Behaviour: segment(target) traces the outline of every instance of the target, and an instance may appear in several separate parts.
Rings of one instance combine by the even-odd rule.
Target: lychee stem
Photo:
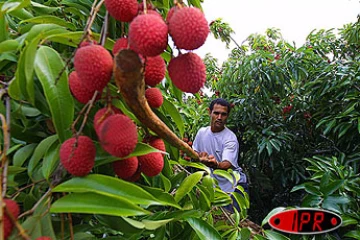
[[[180,139],[169,129],[165,123],[160,120],[156,114],[152,111],[145,98],[145,84],[143,70],[143,65],[137,53],[129,49],[120,50],[115,57],[114,71],[115,81],[125,101],[139,121],[163,139],[173,146],[185,152],[195,160],[199,160],[197,153],[187,144]]]
[[[144,14],[147,14],[147,1],[145,0],[143,0],[143,2]]]
[[[95,91],[92,98],[89,102],[89,104],[86,112],[85,113],[83,120],[78,132],[77,131],[76,136],[79,136],[83,130],[84,127],[88,118],[89,113],[91,109],[92,108],[95,101],[96,97],[98,93],[98,91]]]

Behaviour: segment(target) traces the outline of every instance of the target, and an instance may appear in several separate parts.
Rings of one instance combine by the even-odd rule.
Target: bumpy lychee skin
[[[180,8],[177,6],[172,7],[170,10],[169,10],[166,18],[166,22],[169,23],[171,18],[172,18],[172,17]]]
[[[116,114],[120,114],[122,113],[121,110],[118,109],[112,106],[111,108],[107,108],[107,107],[100,109],[97,111],[94,117],[94,121],[93,123],[95,131],[99,137],[99,133],[100,127],[105,120],[105,119],[111,115]]]
[[[141,156],[138,157],[139,162],[140,166],[140,170],[147,176],[152,177],[158,175],[162,170],[164,166],[164,162],[162,154],[158,152],[153,152],[155,153],[151,153]]]
[[[154,137],[155,138],[151,138],[148,143],[153,147],[161,151],[166,152],[166,149],[164,141],[162,139]]]
[[[145,98],[146,98],[148,103],[151,108],[159,108],[163,103],[163,97],[161,91],[157,88],[149,88],[145,90]]]
[[[128,39],[123,37],[124,38],[121,38],[117,39],[113,47],[112,51],[113,55],[116,55],[119,51],[123,49],[127,49],[128,47]]]
[[[4,208],[3,215],[3,225],[4,239],[6,239],[10,236],[14,226],[13,222],[10,217],[6,212]],[[3,199],[8,210],[11,212],[15,219],[17,219],[19,215],[20,211],[20,209],[18,205],[14,200],[8,199]]]
[[[137,130],[136,126],[133,122],[128,116],[120,114],[115,114],[110,116],[104,121],[100,127],[99,134],[100,143],[105,151],[114,156],[119,157],[124,157],[130,154],[135,149],[138,139]]]
[[[136,157],[131,157],[129,158],[113,162],[113,167],[114,171],[118,177],[126,180],[133,176],[137,171],[138,167],[138,158]]]
[[[130,23],[129,30],[129,40],[131,49],[133,49],[138,53],[144,56],[155,56],[159,55],[166,49],[168,40],[168,28],[166,24],[163,19],[153,14],[145,14],[143,15],[139,15]]]
[[[196,93],[204,86],[206,79],[206,69],[205,65],[200,57],[194,53],[190,52],[188,53],[179,55],[171,60],[168,66],[168,72],[171,79],[175,86],[181,90],[185,92],[192,93]]]
[[[76,50],[74,61],[74,66],[78,76],[84,84],[90,89],[101,91],[107,84],[110,80],[112,76],[113,66],[113,58],[109,52],[101,45],[87,45],[89,46],[82,47]]]
[[[145,84],[150,85],[148,86],[154,87],[159,83],[165,78],[166,70],[166,65],[164,60],[159,54],[158,56],[152,57],[147,57],[145,63],[145,75],[144,73],[145,79]]]
[[[147,10],[146,14],[151,14],[159,17],[162,18],[162,15],[160,13],[155,10]],[[146,13],[143,11],[138,11],[140,12],[137,14],[141,15]]]
[[[183,7],[177,11],[173,15],[169,21],[169,32],[176,46],[181,49],[189,50],[193,50],[198,48],[204,44],[209,33],[209,28],[208,23],[200,9],[192,7]]]
[[[138,4],[136,0],[105,0],[104,4],[110,15],[115,19],[122,22],[131,22],[138,12]]]
[[[89,137],[85,136],[79,136],[78,138],[74,137],[67,140],[61,145],[60,150],[60,160],[65,169],[71,174],[75,176],[85,176],[90,172],[93,167],[95,162],[96,150],[95,146],[93,142]]]
[[[94,94],[95,90],[92,90],[87,87],[79,78],[75,70],[69,74],[69,87],[72,94],[74,98],[78,101],[83,104],[85,104],[91,99]],[[99,93],[98,96],[100,95]]]
[[[139,180],[141,176],[141,171],[138,167],[138,169],[134,175],[124,180],[131,182],[135,182]]]

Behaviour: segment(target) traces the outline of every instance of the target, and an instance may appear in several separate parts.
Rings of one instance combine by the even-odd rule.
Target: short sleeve
[[[238,157],[239,145],[237,141],[238,140],[230,140],[226,142],[225,141],[224,148],[222,154],[222,161],[226,160],[230,162],[233,166],[237,168],[238,166]]]

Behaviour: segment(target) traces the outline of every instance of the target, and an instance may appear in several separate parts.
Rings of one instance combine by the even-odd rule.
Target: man
[[[232,169],[240,174],[240,178],[239,182],[232,185],[232,183],[225,178],[212,174],[212,175],[218,182],[221,189],[225,192],[233,192],[235,191],[241,193],[240,191],[236,189],[237,185],[241,185],[247,193],[248,189],[246,176],[238,164],[238,160],[239,144],[236,135],[229,129],[225,125],[230,112],[231,106],[227,101],[221,98],[217,98],[210,103],[209,110],[210,117],[211,119],[210,126],[201,128],[198,132],[193,143],[193,148],[198,154],[201,162],[210,167],[212,172],[216,169],[226,170],[231,168]],[[239,207],[233,197],[234,206],[240,211]],[[233,211],[231,205],[226,207],[227,210]]]

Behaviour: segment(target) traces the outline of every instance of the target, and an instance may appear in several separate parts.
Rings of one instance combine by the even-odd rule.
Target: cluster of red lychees
[[[117,39],[112,50],[112,54],[102,46],[93,41],[88,40],[81,43],[74,56],[74,71],[69,74],[69,86],[72,94],[79,102],[84,104],[90,101],[96,91],[101,92],[111,80],[113,73],[114,57],[121,49],[130,49],[138,53],[141,60],[144,65],[144,78],[146,86],[145,97],[150,107],[159,108],[163,102],[162,92],[156,86],[165,78],[166,70],[166,64],[161,55],[166,49],[168,45],[168,35],[170,35],[175,45],[179,50],[179,55],[171,59],[167,68],[170,77],[174,85],[184,92],[197,93],[204,85],[206,78],[205,66],[201,58],[193,52],[181,53],[180,50],[194,50],[203,45],[209,33],[209,28],[203,13],[197,8],[184,6],[180,3],[170,9],[165,21],[151,4],[147,3],[147,7],[145,11],[143,3],[139,3],[135,0],[105,0],[104,4],[110,15],[118,21],[129,23],[128,36]],[[97,111],[94,118],[94,128],[101,146],[109,154],[120,158],[124,158],[134,151],[138,140],[137,128],[134,122],[119,110],[110,105]],[[86,176],[95,165],[96,148],[92,139],[86,136],[75,136],[64,142],[60,149],[60,159],[62,164],[68,172],[75,176]],[[141,172],[150,177],[160,173],[164,165],[163,156],[160,151],[137,157],[132,157],[114,162],[113,168],[117,176],[128,181],[135,181],[139,179]],[[166,152],[165,145],[162,139],[155,137],[148,137],[142,141],[164,152]]]

